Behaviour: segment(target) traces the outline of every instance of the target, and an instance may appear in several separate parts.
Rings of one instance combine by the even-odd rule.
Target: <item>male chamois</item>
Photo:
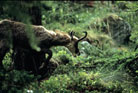
[[[86,38],[87,34],[87,32],[85,32],[85,36],[79,39],[77,37],[73,36],[73,32],[71,32],[69,36],[68,34],[60,31],[55,31],[48,30],[42,26],[39,26],[31,25],[31,28],[35,36],[37,41],[39,41],[38,47],[39,46],[41,50],[38,52],[42,52],[50,54],[49,55],[48,59],[49,61],[52,56],[52,53],[50,49],[53,46],[65,46],[71,51],[73,55],[75,54],[79,54],[78,43],[85,38]],[[0,21],[0,68],[3,67],[2,62],[3,58],[5,55],[7,51],[9,51],[10,48],[9,41],[12,41],[13,50],[17,50],[21,48],[27,50],[31,50],[35,51],[31,46],[29,42],[29,37],[27,35],[26,31],[27,25],[23,23],[9,20],[7,19],[5,19]]]

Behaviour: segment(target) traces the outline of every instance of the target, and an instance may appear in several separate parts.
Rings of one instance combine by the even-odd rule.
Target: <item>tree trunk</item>
[[[31,21],[34,26],[35,25],[42,25],[41,16],[42,18],[40,7],[36,6],[31,7],[29,10],[29,14],[31,18],[32,16]]]
[[[27,71],[30,71],[36,75],[39,74],[39,69],[42,64],[46,59],[45,57],[45,53],[42,51],[43,52],[38,52],[32,49],[33,50],[25,49],[21,49],[15,48],[13,56],[14,66],[15,69],[19,70],[23,70],[23,69]],[[40,7],[38,6],[33,6],[28,9],[28,13],[31,18],[31,23],[34,25],[42,25],[41,16],[42,18]]]

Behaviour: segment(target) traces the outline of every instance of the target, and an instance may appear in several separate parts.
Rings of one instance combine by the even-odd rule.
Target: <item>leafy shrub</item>
[[[100,92],[121,92],[122,90],[121,86],[119,85],[121,84],[115,83],[117,84],[113,83],[111,86],[111,83],[109,87],[109,85],[104,85],[106,84],[102,83],[103,81],[98,78],[99,76],[99,74],[97,73],[93,74],[95,73],[87,73],[83,71],[81,71],[77,73],[61,74],[63,75],[52,76],[49,78],[50,79],[41,83],[41,87],[47,90],[49,91],[47,92],[64,92],[68,93],[73,92],[77,93],[82,92],[97,92],[95,91]]]
[[[0,90],[2,90],[4,92],[11,92],[9,93],[18,92],[23,92],[24,88],[30,84],[32,82],[36,80],[36,76],[35,78],[34,75],[30,75],[29,73],[25,71],[20,71],[14,70],[9,72],[1,71],[0,74],[0,82],[1,80],[0,85],[1,85]]]

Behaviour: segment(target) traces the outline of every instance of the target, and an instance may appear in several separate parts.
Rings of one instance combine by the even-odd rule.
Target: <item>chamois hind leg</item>
[[[0,40],[0,69],[3,69],[4,68],[2,62],[3,59],[5,55],[9,50],[9,49],[6,45],[6,44],[5,40]]]

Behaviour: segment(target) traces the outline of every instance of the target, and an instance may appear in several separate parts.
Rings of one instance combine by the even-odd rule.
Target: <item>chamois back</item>
[[[55,31],[55,32],[51,30],[48,30],[42,26],[39,26],[31,25],[31,29],[28,30],[32,30],[36,37],[36,41],[37,39],[40,43],[40,47],[43,46],[47,47],[48,48],[52,47],[50,46],[64,45],[68,44],[71,40],[71,37],[66,33],[59,31]],[[4,38],[8,37],[9,33],[11,33],[11,36],[13,40],[13,43],[16,42],[16,45],[23,46],[25,44],[29,45],[29,39],[27,39],[32,37],[28,37],[26,32],[27,30],[27,25],[23,23],[9,20],[5,19],[5,20],[0,21],[0,35],[6,37]]]

